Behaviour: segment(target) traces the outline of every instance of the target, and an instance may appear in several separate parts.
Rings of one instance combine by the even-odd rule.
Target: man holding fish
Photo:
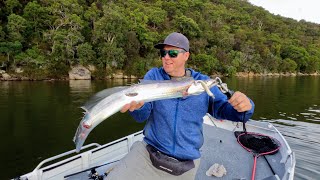
[[[246,121],[253,115],[254,107],[254,103],[244,94],[240,92],[235,92],[229,100],[220,90],[216,85],[209,89],[214,95],[214,99],[210,97],[207,93],[203,93],[196,96],[188,96],[180,98],[168,99],[144,103],[143,101],[139,102],[134,101],[123,106],[121,112],[129,111],[136,121],[141,122],[147,121],[144,130],[145,137],[143,141],[134,143],[130,151],[115,167],[108,175],[107,179],[188,179],[194,179],[200,163],[200,154],[199,150],[203,144],[203,137],[202,130],[203,116],[208,112],[218,119],[226,119],[234,121]],[[186,63],[190,55],[189,48],[189,41],[183,34],[174,32],[167,36],[163,43],[155,45],[155,48],[160,49],[160,53],[163,67],[151,69],[144,77],[144,80],[179,80],[185,78],[192,78],[195,80],[206,80],[210,79],[209,77],[186,67]]]

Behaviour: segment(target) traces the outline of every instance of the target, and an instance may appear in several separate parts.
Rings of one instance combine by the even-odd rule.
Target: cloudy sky
[[[294,19],[299,20],[303,19],[307,21],[316,23],[320,24],[320,1],[318,0],[250,0],[248,1],[255,5],[260,6],[272,13],[278,15],[278,14],[285,17],[289,17]]]

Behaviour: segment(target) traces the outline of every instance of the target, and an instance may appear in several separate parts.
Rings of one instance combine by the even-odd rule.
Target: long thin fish
[[[140,102],[140,101],[149,102],[159,100],[183,97],[193,95],[198,95],[206,91],[210,93],[208,89],[219,83],[216,79],[202,80],[195,80],[191,78],[187,78],[180,80],[150,81],[143,80],[142,83],[130,86],[124,87],[117,87],[104,90],[98,93],[82,107],[85,111],[85,114],[78,127],[75,135],[73,139],[76,146],[76,151],[79,152],[86,139],[89,134],[96,126],[109,117],[122,109],[123,106],[133,101]]]

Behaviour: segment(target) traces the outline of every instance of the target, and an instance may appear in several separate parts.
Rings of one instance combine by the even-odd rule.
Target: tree
[[[84,14],[84,19],[90,22],[88,23],[91,25],[91,29],[95,29],[94,25],[97,20],[98,20],[101,15],[99,15],[103,13],[102,12],[100,9],[99,10],[96,3],[92,3],[90,7],[86,10]]]
[[[5,39],[5,33],[2,29],[2,26],[0,26],[0,42],[3,42]]]
[[[41,37],[42,31],[44,31],[50,25],[51,21],[52,18],[50,17],[48,8],[44,7],[37,3],[37,1],[34,1],[30,2],[25,6],[23,16],[27,21],[27,23],[30,27],[31,30],[32,28],[32,33],[35,34],[36,38],[40,39]]]
[[[301,47],[298,47],[294,45],[289,45],[291,46],[284,47],[281,53],[282,58],[285,59],[287,58],[295,61],[297,65],[297,70],[301,72],[302,72],[306,71],[307,63],[309,57],[309,53],[307,52],[305,48]]]
[[[16,41],[14,42],[0,42],[0,53],[6,54],[7,58],[7,62],[5,62],[5,63],[7,67],[9,63],[10,65],[10,58],[15,55],[19,53],[20,51],[21,53],[22,45],[20,42]],[[13,58],[13,66],[17,65],[15,64],[15,60]]]
[[[98,20],[94,25],[95,28],[92,33],[92,40],[94,44],[97,44],[107,42],[111,45],[114,41],[115,42],[119,44],[126,43],[124,42],[125,38],[125,35],[128,30],[128,23],[126,19],[123,15],[121,15],[119,7],[116,7],[112,5],[108,5],[111,7],[105,6],[104,9],[104,13],[103,17]]]
[[[12,42],[16,41],[23,42],[24,40],[23,33],[25,30],[27,26],[26,24],[26,20],[22,17],[18,15],[14,14],[10,14],[8,17],[8,22],[7,26],[8,32],[8,39]]]
[[[164,10],[159,7],[154,6],[150,6],[145,8],[145,14],[147,14],[148,20],[147,24],[148,24],[150,28],[158,30],[159,29],[164,29],[165,25],[164,27],[165,21],[169,20],[167,18],[167,11]]]
[[[38,68],[46,63],[46,59],[44,55],[42,53],[38,48],[39,47],[34,46],[30,49],[26,50],[26,51],[19,54],[15,56],[16,63],[18,63],[21,65],[25,64],[28,66],[35,67],[33,68]]]
[[[297,63],[295,61],[288,58],[284,59],[281,63],[280,70],[282,72],[295,72],[295,71],[297,67]]]
[[[80,64],[85,65],[91,64],[95,64],[96,54],[94,50],[92,49],[92,45],[91,45],[88,43],[82,43],[84,44],[79,44],[77,47],[77,53],[78,59]]]
[[[307,62],[306,72],[308,73],[312,73],[316,72],[320,70],[320,57],[318,56],[310,56],[310,57]]]
[[[18,8],[22,6],[19,1],[20,0],[6,0],[5,3],[6,8],[8,13],[11,14],[14,12],[14,8]]]
[[[192,65],[196,67],[195,68],[203,73],[208,74],[212,74],[213,70],[214,72],[214,67],[217,65],[218,61],[214,56],[205,54],[196,54],[192,59]]]
[[[201,31],[197,23],[191,18],[187,17],[183,15],[176,15],[178,16],[174,16],[173,22],[172,22],[176,28],[177,29],[183,34],[190,38],[191,39],[199,36],[201,32]]]
[[[108,68],[114,70],[123,70],[125,74],[140,75],[152,66],[161,66],[158,55],[153,46],[164,39],[170,32],[182,32],[190,39],[191,54],[190,65],[204,72],[217,71],[228,74],[233,74],[240,71],[245,72],[253,71],[258,72],[311,72],[319,71],[320,43],[320,32],[318,24],[295,20],[273,15],[262,8],[253,6],[248,1],[226,0],[221,1],[195,0],[167,1],[151,0],[144,1],[124,0],[111,1],[107,0],[31,0],[6,0],[0,2],[0,40],[1,44],[0,63],[10,66],[14,65],[41,67],[58,74],[67,73],[71,65],[80,64],[98,64],[103,68]],[[47,59],[43,64],[34,62],[37,51]],[[217,64],[213,63],[217,59]]]
[[[76,63],[75,60],[76,48],[79,43],[83,42],[84,39],[80,32],[78,31],[59,30],[54,32],[53,37],[52,51],[51,55],[56,61],[60,61],[65,62],[66,65],[71,65]]]
[[[55,15],[55,20],[51,26],[51,29],[44,34],[45,38],[51,45],[51,58],[55,61],[59,61],[64,63],[69,66],[77,63],[75,58],[76,53],[77,45],[83,42],[84,38],[81,32],[84,26],[84,22],[79,15],[80,15],[83,9],[78,3],[77,0],[59,0],[55,1],[51,0],[52,2],[49,8],[51,13]]]
[[[121,69],[125,58],[124,50],[121,48],[117,47],[116,43],[104,42],[106,43],[101,43],[99,48],[98,49],[98,54],[99,56],[98,61],[98,65],[103,68],[109,71],[114,72],[115,69]]]

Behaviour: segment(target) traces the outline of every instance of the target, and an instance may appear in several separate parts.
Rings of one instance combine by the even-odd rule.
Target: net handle
[[[265,135],[257,133],[243,132],[245,133],[240,134],[237,138],[238,143],[245,149],[249,152],[253,153],[254,158],[254,162],[253,164],[251,180],[255,180],[256,166],[257,162],[257,158],[261,156],[263,156],[267,162],[267,163],[274,175],[275,173],[273,169],[268,161],[264,155],[272,154],[272,153],[276,152],[280,149],[281,145],[281,143],[276,139],[270,136]],[[277,148],[271,151],[263,153],[256,153],[251,150],[253,149],[250,149],[244,146],[240,141],[240,137],[246,134],[252,134],[262,136],[268,137],[273,140],[277,142],[278,146]]]
[[[256,166],[257,159],[259,155],[257,154],[255,154],[254,157],[254,161],[253,165],[252,172],[251,180],[255,180]]]

